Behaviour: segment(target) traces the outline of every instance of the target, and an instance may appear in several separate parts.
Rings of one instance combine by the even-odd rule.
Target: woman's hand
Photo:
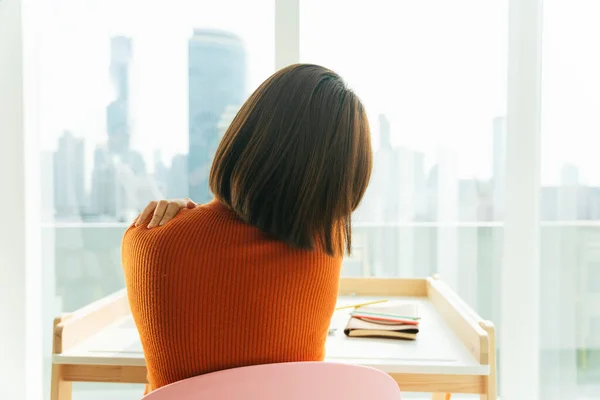
[[[181,209],[185,208],[192,209],[196,207],[196,205],[189,197],[184,199],[151,201],[145,208],[136,221],[134,226],[139,226],[143,224],[147,217],[153,213],[153,217],[149,223],[147,228],[151,228],[163,225],[175,217]]]

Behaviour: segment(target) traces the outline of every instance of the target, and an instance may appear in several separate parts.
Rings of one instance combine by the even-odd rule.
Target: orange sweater
[[[283,243],[272,239],[254,227],[246,224],[220,202],[215,201],[191,210],[182,210],[174,220],[159,228],[132,227],[126,232],[123,242],[123,265],[130,306],[142,343],[147,364],[150,387],[154,389],[182,379],[214,371],[242,366],[267,363],[297,361],[318,361],[323,359],[329,323],[335,307],[342,257],[331,257],[319,250],[311,251],[294,249]]]

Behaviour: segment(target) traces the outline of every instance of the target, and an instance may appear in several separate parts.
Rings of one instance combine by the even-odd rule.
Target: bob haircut
[[[362,103],[337,74],[321,66],[308,64],[295,64],[278,71],[264,82],[243,105],[227,130],[217,149],[210,174],[210,188],[218,200],[231,209],[247,223],[296,248],[314,249],[316,245],[329,255],[340,256],[351,250],[351,214],[358,206],[368,185],[372,168],[372,153],[369,124]]]

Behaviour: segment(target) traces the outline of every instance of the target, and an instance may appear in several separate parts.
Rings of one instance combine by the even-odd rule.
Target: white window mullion
[[[509,39],[507,104],[505,222],[503,260],[501,274],[501,317],[499,325],[500,371],[500,394],[503,399],[539,399],[539,283],[540,279],[539,258],[539,212],[540,156],[541,72],[542,0],[509,0]]]
[[[299,0],[275,0],[275,68],[278,70],[292,64],[299,63],[300,58],[299,45],[299,28],[300,30]]]
[[[43,355],[42,350],[42,295],[40,210],[39,151],[36,124],[36,85],[35,74],[36,32],[23,28],[33,27],[34,7],[25,0],[1,0],[0,5],[0,133],[3,142],[0,148],[0,182],[3,194],[0,198],[0,207],[3,211],[0,227],[0,324],[0,341],[3,345],[0,367],[0,399],[30,400],[42,398]]]

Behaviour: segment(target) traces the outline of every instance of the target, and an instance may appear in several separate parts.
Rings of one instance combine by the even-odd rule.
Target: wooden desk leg
[[[72,383],[62,380],[62,365],[54,365],[52,366],[51,389],[51,400],[72,400]]]
[[[51,400],[72,400],[72,382],[63,381],[63,365],[53,363],[52,365],[50,386],[51,394],[50,396]],[[53,330],[53,336],[52,353],[53,355],[62,351],[62,338],[56,334],[57,325],[63,320],[62,316],[54,319]]]
[[[492,322],[488,321],[481,321],[480,326],[487,332],[489,348],[488,352],[489,358],[490,372],[486,379],[486,393],[479,396],[481,400],[497,400],[497,379],[496,356],[495,328]]]
[[[433,393],[432,396],[432,400],[449,400],[450,398],[450,394],[448,393]]]

